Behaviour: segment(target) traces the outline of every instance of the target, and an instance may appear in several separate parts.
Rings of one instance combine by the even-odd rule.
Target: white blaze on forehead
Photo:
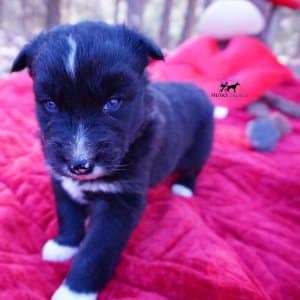
[[[73,148],[73,158],[78,159],[88,159],[88,152],[86,148],[86,131],[83,124],[81,123],[79,123],[76,133],[74,137]]]
[[[72,78],[75,78],[75,59],[77,47],[77,45],[75,41],[71,35],[67,37],[67,41],[70,49],[69,50],[67,59],[65,63],[67,72],[69,73]]]

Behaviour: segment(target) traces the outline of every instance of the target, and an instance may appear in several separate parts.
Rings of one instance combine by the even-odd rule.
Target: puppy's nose
[[[89,162],[86,160],[73,160],[69,165],[69,169],[73,174],[80,175],[85,175],[91,173],[93,169],[93,165]]]

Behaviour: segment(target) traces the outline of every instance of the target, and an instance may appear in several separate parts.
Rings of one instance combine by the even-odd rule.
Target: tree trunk
[[[114,15],[113,17],[114,23],[118,23],[119,19],[119,8],[120,0],[115,0],[114,9]]]
[[[46,0],[46,28],[50,28],[60,23],[60,7],[61,1],[59,0]]]
[[[0,28],[2,28],[3,24],[4,13],[3,12],[4,8],[4,4],[3,0],[0,0]]]
[[[261,11],[264,16],[267,16],[269,12],[270,7],[270,3],[266,2],[268,1],[254,0],[250,0],[250,2],[251,2]]]
[[[266,25],[264,30],[263,31],[259,36],[262,41],[268,46],[272,48],[275,39],[279,24],[280,18],[281,18],[280,13],[279,7],[275,5],[270,8],[270,9],[266,18]]]
[[[210,5],[213,1],[214,0],[203,0],[202,3],[203,7],[205,8]]]
[[[170,18],[173,2],[173,0],[165,0],[161,23],[159,39],[160,41],[160,46],[166,48],[168,47],[169,41],[169,34]]]
[[[265,27],[261,33],[257,35],[257,39],[258,38],[263,42],[269,46],[273,43],[274,33],[275,28],[277,27],[278,19],[276,16],[277,15],[276,11],[277,7],[266,1],[256,0],[251,0],[251,1],[260,11],[264,17],[265,19]]]
[[[142,30],[143,26],[143,18],[144,10],[147,0],[127,0],[127,20],[126,22],[129,27],[134,28],[141,30]]]
[[[198,0],[188,0],[188,3],[186,12],[185,17],[185,21],[181,35],[179,42],[180,43],[181,43],[191,35],[193,29],[195,16],[196,5],[198,4]]]
[[[21,18],[20,19],[23,33],[26,38],[30,37],[29,36],[29,33],[27,27],[27,20],[30,20],[29,15],[29,5],[30,5],[27,0],[21,0],[22,14]]]

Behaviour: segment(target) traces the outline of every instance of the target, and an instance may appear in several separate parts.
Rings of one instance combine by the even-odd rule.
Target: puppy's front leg
[[[56,206],[58,218],[59,232],[57,237],[53,240],[49,240],[44,246],[42,252],[42,256],[44,260],[53,261],[57,262],[62,261],[69,259],[74,256],[78,249],[80,243],[84,236],[85,230],[84,224],[86,215],[86,209],[83,205],[76,202],[70,196],[62,187],[60,182],[53,179],[52,182],[56,200]]]
[[[81,245],[78,253],[75,257],[69,273],[66,279],[59,289],[53,295],[52,300],[93,300],[97,298],[97,292],[102,289],[111,277],[118,262],[122,251],[131,233],[138,221],[144,209],[145,203],[145,197],[137,194],[124,194],[104,194],[97,198],[92,200],[90,227]]]

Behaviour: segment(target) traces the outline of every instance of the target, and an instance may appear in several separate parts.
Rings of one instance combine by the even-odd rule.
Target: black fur
[[[98,22],[85,22],[75,25],[60,26],[38,36],[34,41],[25,46],[13,64],[12,72],[28,67],[34,81],[34,90],[36,98],[36,110],[41,132],[42,145],[46,160],[52,171],[59,223],[59,233],[55,241],[63,245],[81,245],[66,280],[66,284],[73,290],[81,292],[99,291],[103,288],[112,275],[123,248],[144,209],[147,187],[155,185],[174,171],[179,171],[179,182],[193,189],[196,176],[210,154],[213,136],[213,108],[204,92],[191,84],[177,83],[163,83],[149,84],[144,71],[150,57],[154,59],[164,59],[160,49],[151,41],[140,34],[121,26],[113,26]],[[95,165],[105,167],[107,173],[99,178],[84,181],[69,172],[67,165],[74,159],[72,149],[79,122],[84,125],[89,155],[88,159]],[[79,204],[62,188],[62,178],[72,178],[82,187],[86,182],[97,183],[118,183],[122,190],[116,192],[83,190],[84,198],[90,205]],[[76,42],[76,69],[74,79],[67,71],[65,65],[70,50],[66,40],[70,35]],[[111,97],[123,100],[123,104],[118,111],[111,113],[103,113],[103,107]],[[49,100],[54,101],[59,109],[55,112],[45,111],[44,103]],[[90,224],[86,234],[84,226],[86,215],[90,214]]]

